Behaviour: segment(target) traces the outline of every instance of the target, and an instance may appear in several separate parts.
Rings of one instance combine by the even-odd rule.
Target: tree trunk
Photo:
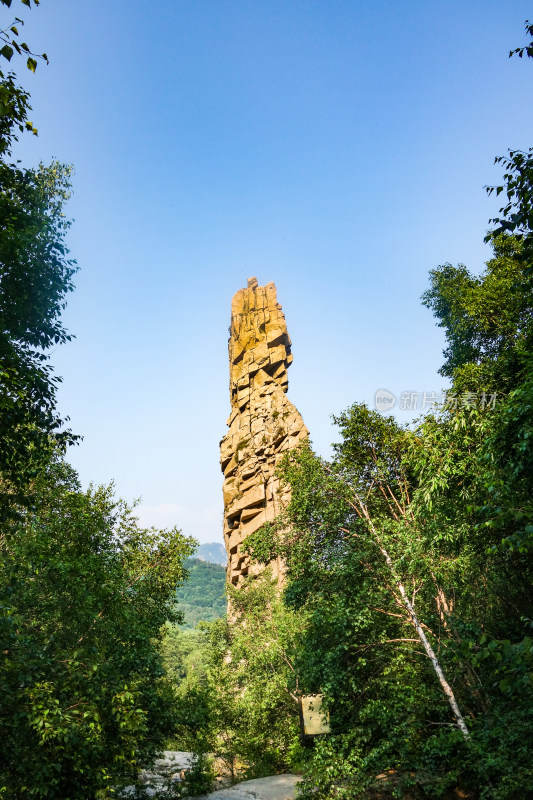
[[[417,633],[432,664],[439,681],[450,705],[457,724],[462,733],[465,740],[469,740],[470,736],[469,732],[459,708],[452,689],[448,682],[440,665],[436,655],[424,631],[416,613],[414,607],[409,598],[401,581],[396,574],[392,560],[380,541],[380,538],[371,521],[366,507],[363,507],[365,512],[365,516],[373,535],[395,581],[403,603],[409,615],[411,622]]]

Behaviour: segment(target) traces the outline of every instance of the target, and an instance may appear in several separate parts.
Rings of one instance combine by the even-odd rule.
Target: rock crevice
[[[231,414],[227,421],[229,429],[220,444],[221,465],[224,476],[224,536],[228,557],[228,581],[237,586],[249,574],[259,572],[257,565],[251,565],[248,556],[241,552],[241,545],[246,537],[277,516],[289,499],[287,489],[281,492],[275,471],[282,454],[296,445],[309,434],[301,416],[286,395],[288,384],[287,370],[292,362],[291,343],[281,306],[278,302],[274,283],[259,286],[256,278],[249,278],[247,287],[233,296],[229,344]],[[281,578],[283,564],[272,564],[275,576]]]

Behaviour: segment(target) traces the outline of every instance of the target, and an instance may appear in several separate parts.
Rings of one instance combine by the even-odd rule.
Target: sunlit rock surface
[[[256,278],[249,278],[247,287],[234,294],[232,305],[229,350],[231,413],[227,422],[229,430],[221,442],[221,465],[224,476],[224,536],[228,557],[227,580],[236,586],[250,573],[259,571],[259,566],[250,564],[249,556],[241,552],[241,545],[245,538],[266,522],[273,520],[289,500],[287,490],[280,492],[279,481],[275,475],[276,467],[284,452],[297,446],[300,441],[308,436],[308,431],[299,413],[286,395],[288,384],[287,370],[292,361],[291,343],[281,306],[278,302],[274,282],[259,287]],[[280,578],[283,573],[283,563],[272,564],[274,576]]]

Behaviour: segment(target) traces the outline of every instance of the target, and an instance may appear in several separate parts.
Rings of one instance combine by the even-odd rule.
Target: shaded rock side
[[[229,430],[220,443],[221,467],[224,474],[224,536],[228,557],[227,578],[234,585],[238,585],[246,575],[261,571],[240,549],[243,540],[266,522],[274,519],[288,502],[288,490],[281,492],[275,469],[284,452],[297,446],[309,433],[299,413],[286,395],[288,384],[287,370],[292,361],[291,344],[281,306],[278,302],[274,282],[259,287],[256,278],[249,278],[248,287],[237,292],[233,297],[229,344],[230,388],[231,413],[227,423]],[[275,576],[279,579],[283,572],[283,564],[272,564]]]

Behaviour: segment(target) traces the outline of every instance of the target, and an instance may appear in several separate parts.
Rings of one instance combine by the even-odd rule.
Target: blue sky
[[[85,483],[114,481],[121,497],[142,497],[141,518],[148,523],[179,526],[202,541],[221,540],[222,501],[217,449],[229,414],[227,340],[231,296],[252,276],[276,283],[293,342],[294,362],[289,373],[289,396],[302,413],[317,449],[325,455],[336,436],[329,417],[355,401],[372,402],[376,389],[440,391],[443,338],[430,313],[419,304],[429,269],[446,262],[461,263],[478,272],[490,254],[482,238],[496,206],[482,188],[501,177],[493,156],[531,145],[533,63],[507,58],[509,50],[526,41],[522,26],[532,11],[528,2],[380,0],[162,0],[158,2],[42,0],[39,9],[10,9],[26,19],[25,38],[34,49],[47,51],[51,65],[21,76],[30,93],[39,137],[24,137],[15,153],[27,165],[56,158],[75,165],[74,192],[67,211],[75,220],[68,242],[80,269],[64,320],[77,339],[53,353],[53,363],[64,381],[59,398],[61,411],[70,415],[72,428],[85,438],[69,455]],[[2,28],[10,21],[10,12],[2,6]]]

